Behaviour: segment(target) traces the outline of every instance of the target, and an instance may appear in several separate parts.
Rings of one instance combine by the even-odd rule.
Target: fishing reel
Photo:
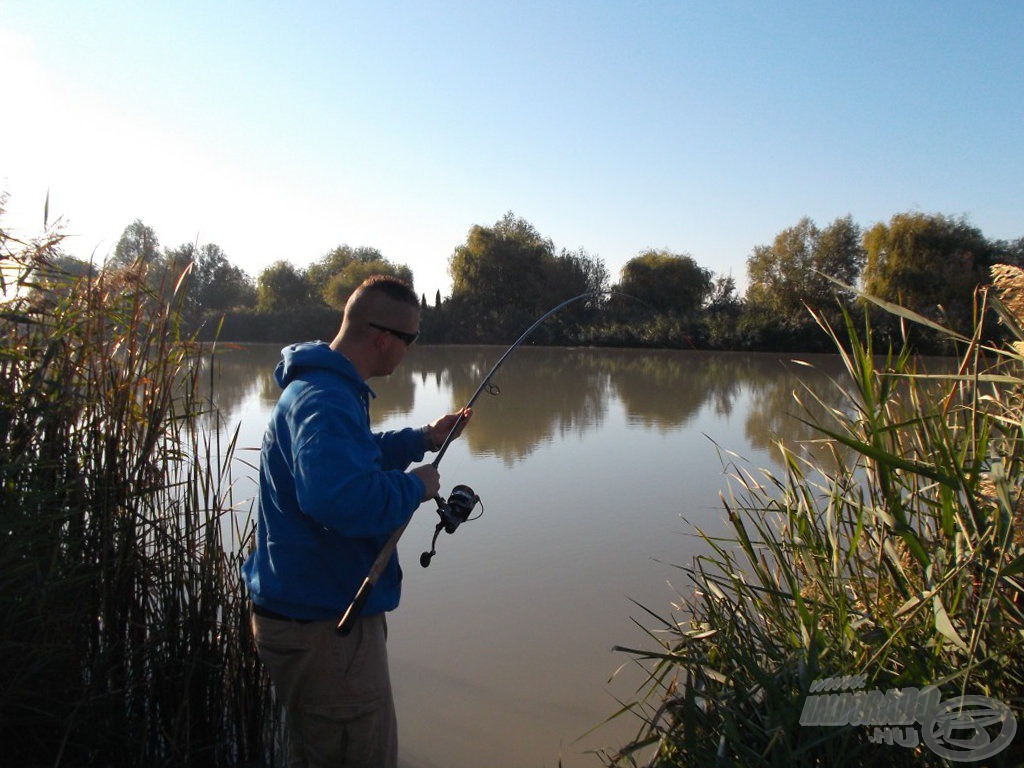
[[[440,520],[435,529],[432,540],[430,552],[422,552],[420,559],[420,565],[425,568],[429,566],[432,558],[436,553],[436,543],[439,535],[442,530],[449,534],[453,534],[461,524],[470,520],[470,516],[477,504],[481,502],[481,515],[482,513],[482,504],[479,496],[468,485],[457,485],[453,489],[447,500],[442,500],[440,496],[435,496]],[[473,520],[478,519],[480,515],[476,516]]]

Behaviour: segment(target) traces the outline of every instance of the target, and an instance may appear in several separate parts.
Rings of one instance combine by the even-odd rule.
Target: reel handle
[[[420,560],[420,564],[422,568],[426,568],[430,565],[432,558],[436,553],[436,545],[439,534],[444,526],[444,515],[443,511],[447,503],[442,499],[440,495],[436,495],[434,499],[438,506],[438,512],[442,519],[437,525],[434,532],[430,551],[421,553]]]

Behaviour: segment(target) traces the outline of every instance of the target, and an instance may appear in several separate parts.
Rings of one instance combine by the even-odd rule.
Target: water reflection
[[[492,380],[494,397],[485,392],[477,403],[480,408],[486,408],[486,419],[478,419],[465,435],[469,450],[475,455],[499,457],[508,467],[532,454],[539,445],[549,443],[553,436],[580,435],[602,424],[607,406],[608,377],[593,356],[570,350],[526,348],[518,351]],[[442,386],[451,393],[449,407],[455,409],[467,403],[504,350],[486,347],[418,349],[412,365],[422,371],[443,371]]]
[[[685,425],[709,401],[715,402],[716,413],[728,413],[731,408],[730,403],[739,390],[740,382],[723,372],[722,356],[691,352],[672,353],[668,351],[656,352],[622,351],[608,359],[609,370],[615,392],[625,406],[630,423],[660,430],[676,429]]]
[[[838,357],[818,355],[800,356],[807,366],[780,355],[665,351],[522,348],[503,366],[494,379],[501,396],[483,395],[476,405],[487,410],[465,437],[472,455],[498,457],[509,468],[552,440],[601,430],[613,401],[621,403],[629,425],[665,433],[685,427],[706,407],[716,416],[727,417],[742,404],[746,439],[754,448],[767,449],[778,439],[793,447],[807,446],[816,436],[813,430],[793,415],[807,416],[792,395],[808,387],[822,403],[804,393],[800,398],[812,413],[823,414],[826,407],[839,407],[842,395],[831,379],[844,377]],[[371,406],[375,422],[412,413],[418,390],[447,393],[440,410],[454,410],[467,402],[504,350],[498,347],[451,346],[415,348],[393,376],[370,382],[378,396]],[[271,408],[281,392],[272,375],[281,353],[278,345],[223,345],[214,357],[213,381],[214,401],[224,415],[236,414],[244,402],[257,395],[263,410]]]
[[[281,356],[283,345],[263,344],[240,345],[236,344],[222,344],[206,356],[208,374],[202,384],[213,392],[213,402],[223,415],[236,414],[243,403],[258,394],[258,401],[269,410],[278,400],[281,390],[273,375]],[[375,419],[408,413],[412,410],[416,392],[416,384],[412,371],[404,367],[387,381],[387,397],[378,399],[373,406]],[[370,382],[376,392],[378,381]]]
[[[455,541],[444,540],[440,558],[426,571],[413,564],[430,539],[437,518],[427,504],[414,516],[401,546],[406,569],[401,610],[394,613],[389,647],[403,732],[403,765],[441,765],[456,768],[560,764],[572,768],[595,764],[586,750],[624,743],[634,728],[624,720],[577,743],[578,738],[606,718],[640,681],[621,676],[612,686],[605,683],[623,659],[608,652],[612,645],[646,644],[628,618],[635,609],[625,596],[660,612],[675,595],[665,591],[665,563],[687,564],[696,552],[691,523],[713,533],[725,531],[719,495],[727,481],[708,437],[764,466],[772,442],[805,440],[810,433],[791,415],[799,410],[791,394],[803,381],[830,402],[837,397],[826,376],[839,374],[837,359],[813,359],[814,368],[799,367],[783,356],[691,352],[533,348],[518,350],[497,375],[500,397],[481,396],[473,426],[456,445],[444,470],[446,483],[469,482],[487,502],[483,521],[462,527]],[[392,378],[370,382],[379,395],[371,406],[374,424],[384,427],[417,422],[463,406],[505,349],[498,347],[415,347]],[[241,447],[257,446],[279,390],[272,377],[281,345],[221,348],[211,370],[215,399],[229,424],[242,421]]]

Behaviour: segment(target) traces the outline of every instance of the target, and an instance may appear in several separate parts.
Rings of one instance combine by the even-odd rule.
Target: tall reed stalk
[[[835,461],[815,461],[780,443],[785,469],[780,475],[731,462],[730,492],[722,498],[732,532],[725,540],[700,533],[708,553],[680,568],[689,583],[670,616],[653,610],[652,648],[625,649],[649,674],[647,686],[618,715],[638,715],[642,724],[636,739],[604,760],[608,766],[761,766],[956,765],[904,730],[909,746],[879,742],[872,726],[800,721],[816,681],[845,679],[867,692],[938,686],[943,701],[963,695],[983,695],[1004,702],[1020,719],[1024,702],[1024,558],[1020,532],[1024,486],[1024,272],[1007,267],[996,271],[996,295],[989,297],[1017,344],[996,347],[979,340],[987,294],[980,294],[976,337],[953,339],[961,349],[953,372],[929,373],[907,348],[881,355],[873,348],[871,327],[860,329],[847,317],[843,337],[819,319],[843,359],[848,375],[833,384],[841,390],[843,406],[830,407],[812,391],[797,392],[793,410],[820,435],[819,448],[833,452]],[[1021,765],[1024,759],[1020,736],[1007,748],[983,762],[987,765]],[[888,306],[907,324],[929,322],[900,308]]]
[[[176,286],[151,282],[144,265],[74,278],[58,270],[60,234],[22,243],[0,231],[0,255],[7,292],[0,314],[0,589],[0,740],[5,764],[23,766],[236,766],[260,763],[274,722],[268,687],[253,650],[239,568],[245,531],[234,525],[231,473],[233,438],[200,429],[198,415],[209,412],[209,399],[202,396],[203,350],[179,333]]]

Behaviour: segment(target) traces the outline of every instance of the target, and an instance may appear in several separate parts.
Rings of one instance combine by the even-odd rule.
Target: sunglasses
[[[407,346],[411,346],[417,340],[419,333],[410,333],[398,330],[372,322],[368,322],[368,325],[373,328],[386,332],[394,336],[403,342]]]

